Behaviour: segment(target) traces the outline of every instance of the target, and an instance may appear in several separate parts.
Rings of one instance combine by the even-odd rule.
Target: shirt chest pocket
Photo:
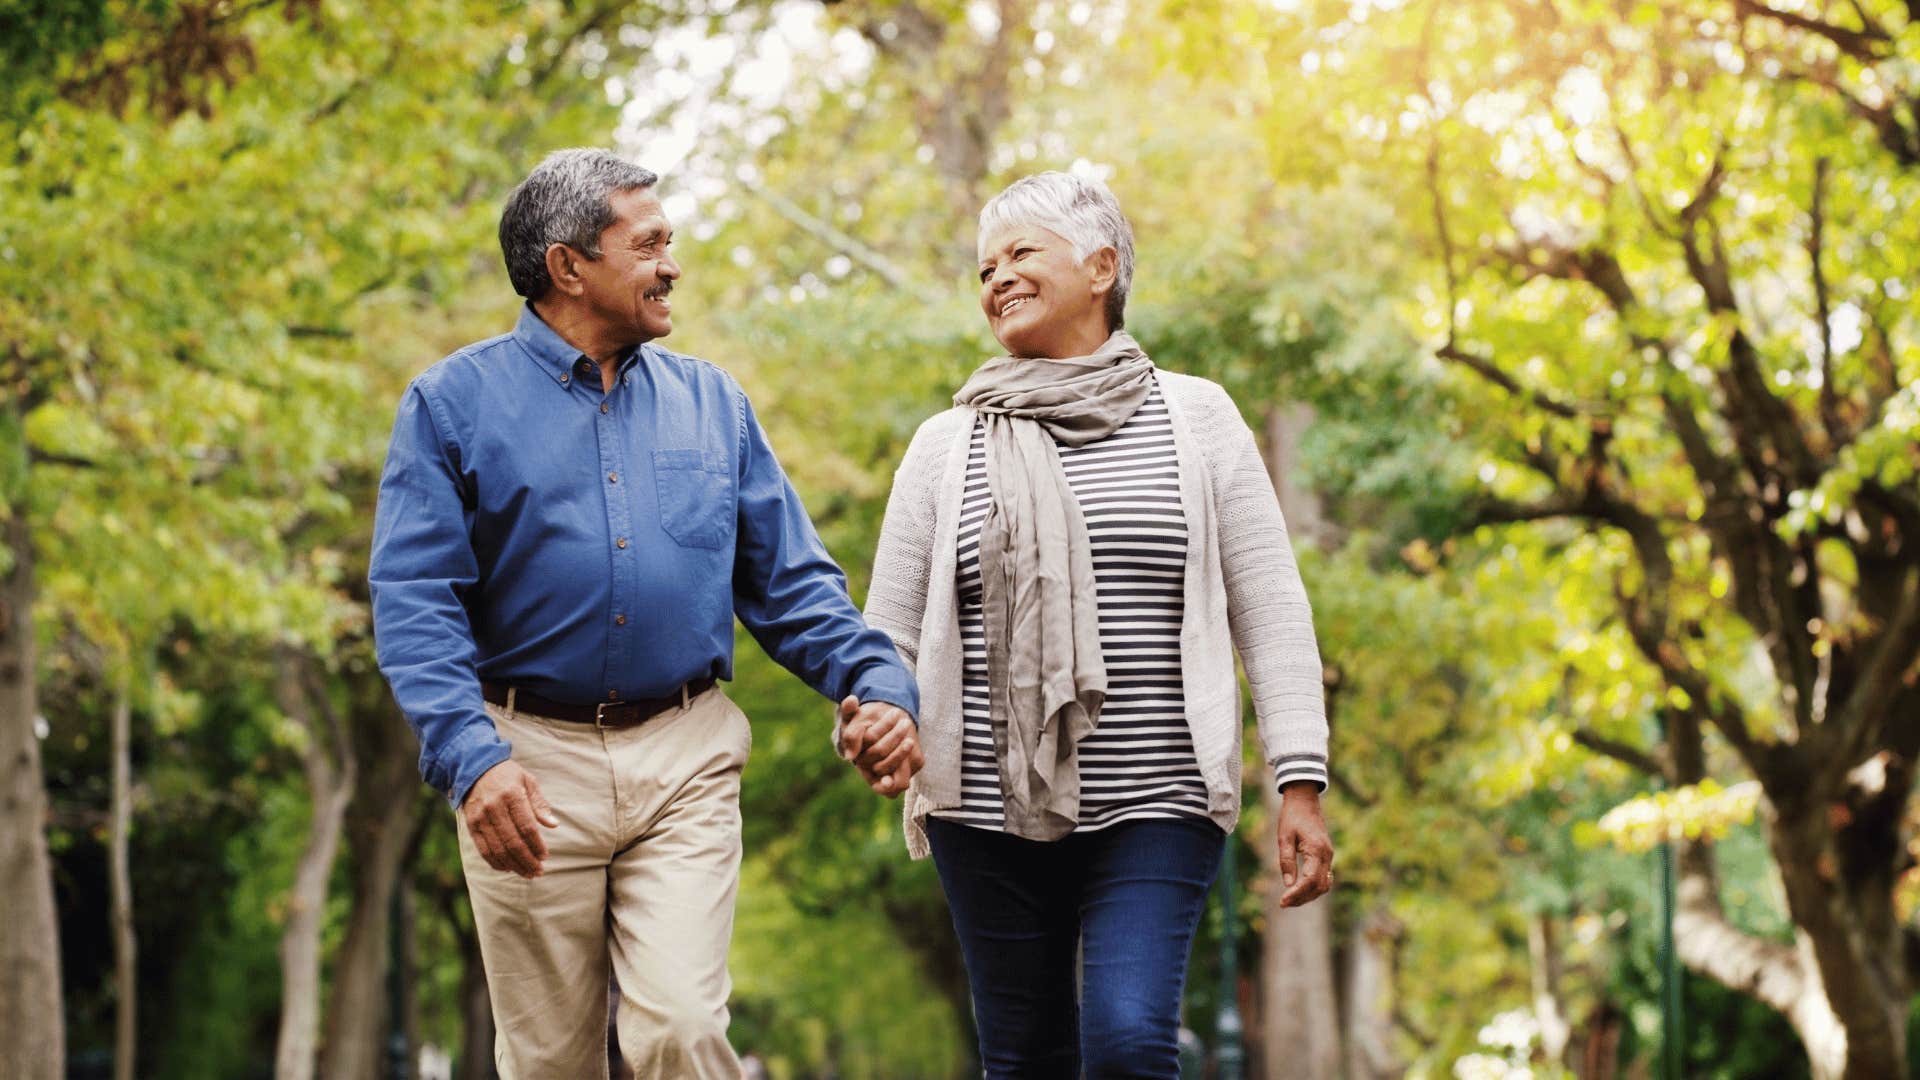
[[[666,532],[682,546],[713,549],[723,547],[732,536],[736,514],[732,470],[725,452],[691,449],[655,449],[652,456],[661,524]]]

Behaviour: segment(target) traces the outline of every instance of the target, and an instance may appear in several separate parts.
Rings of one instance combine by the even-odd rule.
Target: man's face
[[[660,203],[649,187],[619,192],[609,199],[617,218],[600,236],[601,258],[581,261],[577,264],[586,289],[583,299],[614,336],[633,346],[666,336],[672,332],[671,307],[667,297],[682,271],[669,252],[673,232]]]

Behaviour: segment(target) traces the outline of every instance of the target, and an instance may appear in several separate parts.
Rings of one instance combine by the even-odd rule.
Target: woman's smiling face
[[[1084,261],[1076,257],[1071,243],[1055,232],[1034,224],[1010,224],[983,235],[980,244],[981,307],[997,340],[1015,358],[1060,358],[1090,354],[1109,335],[1103,302],[1114,278],[1112,249],[1101,249]]]

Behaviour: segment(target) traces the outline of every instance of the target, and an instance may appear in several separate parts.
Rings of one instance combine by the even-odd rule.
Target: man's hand
[[[856,697],[849,696],[840,703],[839,713],[842,726],[840,752],[843,758],[851,762],[874,791],[888,797],[895,797],[906,789],[911,777],[926,764],[913,719],[902,709],[882,701],[862,705]]]
[[[1331,889],[1334,852],[1323,816],[1317,787],[1311,781],[1295,781],[1282,789],[1282,803],[1277,822],[1280,867],[1286,889],[1279,901],[1282,908],[1299,907],[1325,894]]]
[[[469,790],[460,808],[477,850],[491,867],[529,878],[540,876],[547,849],[539,827],[555,828],[560,824],[534,777],[510,759],[489,768]]]

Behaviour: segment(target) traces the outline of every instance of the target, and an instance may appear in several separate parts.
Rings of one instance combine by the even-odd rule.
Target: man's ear
[[[1091,278],[1090,285],[1094,296],[1103,296],[1112,290],[1117,280],[1118,270],[1118,255],[1113,247],[1102,247],[1089,255],[1087,262]]]
[[[577,297],[583,294],[586,288],[580,272],[581,255],[566,244],[557,242],[549,245],[545,252],[546,269],[555,289],[564,294]]]

